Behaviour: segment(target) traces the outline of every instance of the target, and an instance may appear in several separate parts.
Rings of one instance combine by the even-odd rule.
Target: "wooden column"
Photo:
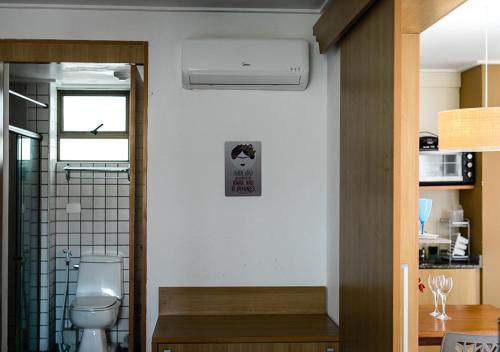
[[[393,16],[394,4],[392,0],[383,0],[376,3],[341,40],[341,78],[340,207],[340,329],[343,351],[391,351],[393,347],[393,313],[394,257],[393,253],[394,243],[393,229],[394,175],[394,21]]]

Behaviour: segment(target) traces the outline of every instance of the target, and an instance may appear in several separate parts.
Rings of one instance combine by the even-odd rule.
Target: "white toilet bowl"
[[[83,330],[83,335],[78,350],[80,352],[109,352],[109,347],[106,336],[106,330],[115,325],[118,316],[122,293],[122,270],[123,262],[121,257],[102,256],[81,257],[76,296],[70,307],[70,320],[77,327]]]
[[[116,297],[106,296],[89,296],[87,297],[76,297],[73,301],[70,308],[70,318],[73,324],[83,330],[83,335],[81,343],[79,347],[80,352],[94,351],[99,352],[107,352],[108,348],[105,330],[112,327],[116,322],[118,315],[120,305],[120,301]]]

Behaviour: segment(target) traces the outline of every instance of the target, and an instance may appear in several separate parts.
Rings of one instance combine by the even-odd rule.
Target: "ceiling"
[[[34,5],[69,7],[81,6],[86,7],[108,7],[110,6],[122,8],[166,8],[191,9],[220,10],[224,9],[255,10],[284,10],[306,12],[320,12],[324,4],[328,0],[23,0],[19,1],[7,0],[0,0],[0,3],[9,4],[13,6],[25,6]]]
[[[55,82],[58,87],[73,88],[87,88],[94,87],[99,88],[124,89],[129,88],[130,82],[130,66],[126,64],[102,64],[80,63],[62,63],[40,64],[27,64],[18,63],[14,64],[10,64],[10,80],[13,82],[30,82],[34,81]],[[114,75],[121,76],[121,80]]]
[[[489,39],[489,61],[493,63],[500,63],[500,0],[469,0],[421,34],[421,68],[429,70],[445,70],[462,71],[484,61],[484,38],[486,23],[488,23]],[[328,0],[21,0],[17,2],[10,0],[0,0],[0,5],[20,7],[30,6],[45,7],[57,7],[110,8],[156,10],[243,11],[274,11],[319,13]]]
[[[485,29],[488,24],[489,56],[489,61],[493,63],[500,63],[500,0],[469,0],[421,34],[421,67],[425,69],[462,71],[485,61]]]

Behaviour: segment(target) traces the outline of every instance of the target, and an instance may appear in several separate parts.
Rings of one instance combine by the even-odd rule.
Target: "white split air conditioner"
[[[182,75],[183,87],[187,89],[251,89],[274,90],[305,90],[309,80],[309,46],[307,40],[283,39],[186,39],[183,44],[182,59]]]

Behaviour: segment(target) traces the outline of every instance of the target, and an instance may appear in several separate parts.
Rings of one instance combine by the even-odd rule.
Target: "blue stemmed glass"
[[[432,206],[432,199],[426,199],[420,198],[419,201],[419,219],[421,227],[421,233],[423,236],[424,232],[424,227],[425,223],[428,219],[429,218]]]

